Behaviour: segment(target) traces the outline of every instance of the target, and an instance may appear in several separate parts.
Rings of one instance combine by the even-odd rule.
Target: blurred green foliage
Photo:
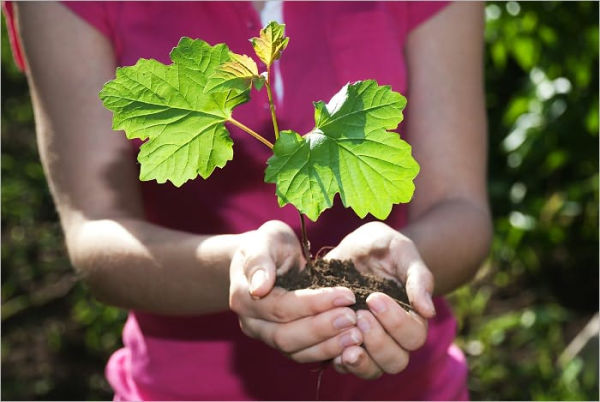
[[[581,360],[576,359],[561,368],[556,359],[574,335],[598,308],[598,2],[491,2],[486,4],[486,96],[490,136],[489,187],[495,230],[491,255],[473,283],[458,290],[451,297],[460,326],[459,343],[467,355],[470,365],[470,388],[473,399],[508,400],[569,399],[598,400],[598,373],[584,367]]]
[[[459,322],[458,342],[469,358],[471,398],[503,401],[509,399],[598,400],[598,376],[578,358],[561,367],[557,357],[598,306],[598,2],[541,3],[491,2],[486,4],[486,81],[490,139],[489,186],[495,229],[492,253],[473,283],[456,291],[450,298]],[[2,160],[2,210],[2,399],[108,399],[112,397],[102,373],[109,354],[120,345],[120,332],[126,313],[96,302],[78,281],[69,263],[56,214],[39,161],[26,80],[13,64],[3,19],[2,24]]]

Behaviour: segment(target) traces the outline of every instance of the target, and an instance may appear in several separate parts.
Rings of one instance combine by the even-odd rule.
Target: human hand
[[[405,236],[381,222],[371,222],[362,226],[344,238],[340,244],[326,255],[326,259],[352,259],[357,269],[362,272],[369,272],[386,278],[405,283],[407,295],[416,312],[407,312],[388,296],[382,293],[373,293],[367,299],[369,310],[360,310],[357,314],[357,324],[362,333],[364,341],[363,347],[353,345],[344,349],[342,353],[334,359],[334,367],[340,372],[349,372],[366,379],[376,378],[385,373],[395,374],[404,370],[409,360],[409,352],[417,349],[425,343],[427,331],[427,319],[435,316],[435,310],[431,296],[434,285],[433,276],[422,260],[413,242]]]
[[[341,354],[344,348],[361,344],[363,340],[361,332],[356,326],[357,318],[353,310],[346,307],[355,303],[354,294],[348,289],[343,287],[287,291],[274,285],[277,272],[284,272],[294,266],[304,266],[305,262],[298,239],[292,229],[281,221],[269,221],[253,232],[248,233],[245,239],[235,253],[230,266],[230,308],[238,314],[241,328],[246,335],[261,340],[270,346],[279,350],[297,362],[311,362],[331,359]]]

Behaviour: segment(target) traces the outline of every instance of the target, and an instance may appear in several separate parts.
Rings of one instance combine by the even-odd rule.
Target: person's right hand
[[[279,350],[297,362],[312,362],[328,360],[340,355],[345,348],[355,345],[360,345],[363,341],[362,335],[356,326],[356,313],[347,307],[355,303],[355,296],[349,289],[342,287],[287,291],[274,285],[277,272],[282,273],[294,266],[304,266],[305,262],[298,239],[292,229],[286,224],[280,221],[269,221],[253,232],[249,233],[234,255],[230,269],[230,308],[238,314],[241,328],[246,335],[261,340],[270,346]]]

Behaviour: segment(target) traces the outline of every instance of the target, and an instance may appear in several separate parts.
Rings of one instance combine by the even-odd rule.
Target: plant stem
[[[267,66],[267,76],[265,82],[269,104],[273,127],[276,141],[279,137],[279,129],[275,111],[275,106],[273,101],[273,97],[270,82],[270,66]],[[306,231],[306,227],[305,223],[304,216],[300,211],[298,211],[300,218],[301,223],[302,239],[302,251],[307,263],[311,261],[310,246],[307,235]]]
[[[279,138],[279,130],[278,123],[276,118],[275,109],[270,82],[270,66],[267,66],[267,77],[265,81],[265,86],[266,86],[269,104],[272,121],[276,140]]]
[[[258,140],[271,149],[273,149],[273,144],[266,139],[262,136],[251,129],[240,122],[236,120],[231,117],[227,121],[231,123],[249,134]]]
[[[306,230],[304,215],[299,211],[298,210],[301,222],[302,242],[302,249],[304,256],[307,261],[307,263],[311,261],[310,246],[307,235]]]

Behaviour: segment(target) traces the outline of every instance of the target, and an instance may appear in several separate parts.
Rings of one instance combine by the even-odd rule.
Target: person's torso
[[[232,312],[196,317],[170,317],[132,311],[124,332],[126,360],[110,362],[106,372],[117,391],[132,398],[163,399],[314,399],[318,366],[295,364],[278,352],[242,334]],[[281,85],[273,84],[285,92],[275,94],[279,127],[305,133],[314,126],[312,101],[328,101],[345,83],[371,78],[402,93],[407,90],[403,46],[408,31],[402,12],[404,4],[365,2],[290,2],[283,5],[283,17],[290,42],[279,63]],[[263,183],[264,171],[270,151],[245,133],[230,125],[234,146],[234,158],[222,169],[217,169],[207,181],[199,178],[176,188],[169,183],[140,182],[148,220],[170,228],[196,233],[238,233],[255,229],[267,220],[279,219],[299,230],[298,212],[291,206],[279,208],[273,184]],[[139,58],[152,58],[169,64],[168,54],[182,36],[202,39],[212,45],[225,42],[234,52],[255,57],[249,39],[257,35],[262,23],[251,2],[122,2],[105,5],[119,66],[134,65]],[[411,363],[404,373],[369,382],[335,373],[331,368],[326,370],[320,392],[321,399],[422,399],[427,386],[441,369],[446,352],[454,337],[455,323],[445,302],[437,299],[438,317],[431,321],[427,344],[411,356]],[[371,219],[361,220],[336,197],[333,207],[322,214],[317,223],[309,222],[307,228],[313,252],[324,246],[336,246],[345,235]],[[235,109],[234,118],[274,141],[266,93],[253,90],[251,102]],[[398,229],[405,223],[405,206],[395,207],[387,222]],[[132,159],[142,142],[132,141]]]

